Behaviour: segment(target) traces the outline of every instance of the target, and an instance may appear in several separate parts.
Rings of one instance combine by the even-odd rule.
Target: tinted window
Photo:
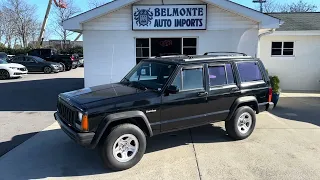
[[[34,62],[34,60],[33,59],[29,57],[25,57],[25,61],[28,62]]]
[[[228,80],[228,84],[234,84],[235,82],[233,73],[232,69],[231,64],[226,64],[227,76]]]
[[[227,83],[225,69],[225,67],[223,66],[216,66],[212,67],[209,67],[209,80],[210,86],[215,86],[228,84]]]
[[[11,61],[16,62],[23,62],[24,60],[24,58],[22,57],[16,57]]]
[[[43,49],[42,51],[41,49],[41,54],[42,56],[46,56],[46,57],[51,55],[51,50],[49,49]]]
[[[179,89],[180,90],[187,90],[198,89],[202,89],[204,88],[203,83],[203,68],[196,68],[192,69],[183,69],[177,76],[173,83],[173,85],[176,85]]]
[[[40,51],[38,50],[33,50],[31,51],[27,54],[32,55],[36,55],[36,56],[40,55]]]
[[[240,62],[242,63],[237,63],[238,68],[240,76],[241,82],[246,82],[262,80],[262,76],[258,66],[257,62]]]

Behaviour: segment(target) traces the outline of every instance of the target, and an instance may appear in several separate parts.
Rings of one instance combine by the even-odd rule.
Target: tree
[[[279,6],[280,4],[274,0],[267,0],[265,4],[264,2],[262,6],[263,8],[263,12],[266,13],[278,12],[279,10]]]
[[[314,4],[306,2],[302,0],[300,0],[296,2],[282,4],[277,2],[276,0],[267,0],[266,3],[263,3],[263,11],[264,13],[283,12],[316,12],[317,10],[317,6]]]
[[[284,5],[280,6],[280,11],[283,12],[316,12],[318,7],[314,4],[306,2],[302,1],[304,0],[299,0],[298,2],[294,2],[290,4],[286,3],[288,4],[282,4]]]
[[[100,6],[108,2],[108,0],[88,0],[88,4],[90,9],[92,9]]]
[[[2,12],[4,12],[6,21],[6,26],[10,29],[5,29],[5,31],[8,30],[6,41],[9,41],[6,43],[10,44],[13,39],[12,35],[16,37],[20,42],[23,47],[27,47],[28,43],[32,38],[34,32],[38,32],[39,26],[39,24],[34,16],[34,12],[36,11],[36,7],[32,5],[27,4],[24,0],[5,0],[3,5],[2,8]]]
[[[81,12],[80,8],[79,8],[74,4],[73,0],[66,0],[64,1],[66,4],[67,8],[63,8],[55,7],[54,11],[55,17],[53,28],[54,31],[57,36],[59,36],[64,43],[63,44],[63,48],[65,48],[67,39],[72,35],[75,33],[64,29],[63,26],[63,21],[64,21],[70,18],[80,12]]]

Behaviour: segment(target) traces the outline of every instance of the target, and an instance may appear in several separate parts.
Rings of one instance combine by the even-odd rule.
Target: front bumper
[[[62,130],[73,140],[78,144],[82,146],[90,148],[91,143],[93,138],[95,135],[96,134],[91,132],[89,133],[81,133],[77,132],[64,122],[57,112],[53,114],[56,120],[59,124]]]
[[[27,74],[29,72],[27,71],[23,71],[14,69],[10,69],[9,71],[10,77],[20,77]]]

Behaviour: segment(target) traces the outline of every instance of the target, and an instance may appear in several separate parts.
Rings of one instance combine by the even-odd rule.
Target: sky
[[[37,7],[36,17],[38,17],[40,22],[42,22],[45,15],[46,10],[48,3],[49,0],[27,0],[28,3],[38,6]],[[87,0],[73,0],[75,4],[77,4],[80,9],[84,12],[89,10],[89,6],[87,2]],[[232,0],[235,2],[248,7],[252,8],[256,8],[258,4],[252,3],[252,0]],[[303,0],[306,2],[312,3],[317,5],[319,8],[320,10],[320,4],[319,0]],[[51,10],[51,14],[49,16],[48,24],[48,28],[50,28],[50,24],[54,18],[53,16],[53,12]],[[57,39],[58,37],[53,34],[55,33],[51,32],[50,35],[50,39]],[[299,1],[297,0],[286,0],[287,3]],[[78,35],[76,34],[72,35],[74,36],[70,36],[71,41],[72,40]],[[283,0],[277,0],[275,1],[282,2],[283,2]],[[109,2],[111,0],[106,0],[106,2]],[[78,39],[81,40],[81,39],[82,38]]]

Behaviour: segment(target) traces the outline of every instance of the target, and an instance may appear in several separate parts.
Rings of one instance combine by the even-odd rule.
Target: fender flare
[[[95,148],[98,143],[106,130],[112,122],[118,121],[123,119],[134,118],[138,117],[143,119],[144,122],[147,127],[148,131],[150,137],[153,136],[153,132],[148,119],[145,114],[141,111],[128,111],[124,112],[121,112],[107,115],[101,122],[91,143],[91,148]]]
[[[255,96],[245,96],[243,97],[239,97],[239,98],[235,100],[230,109],[230,112],[226,120],[228,121],[229,120],[232,118],[235,112],[239,106],[240,104],[244,103],[253,102],[255,105],[257,109],[257,113],[259,113],[258,102]]]

